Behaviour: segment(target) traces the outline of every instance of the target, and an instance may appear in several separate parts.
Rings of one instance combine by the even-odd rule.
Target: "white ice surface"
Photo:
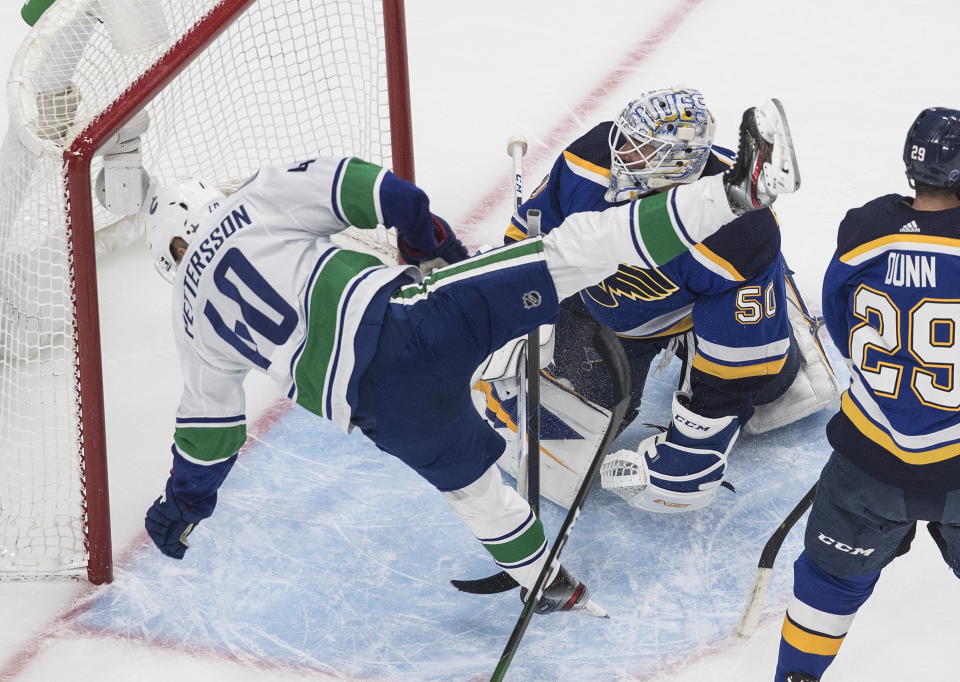
[[[357,674],[384,679],[485,679],[518,610],[515,596],[466,602],[443,584],[443,576],[487,574],[492,568],[451,516],[418,517],[402,502],[412,495],[419,511],[436,500],[413,482],[400,496],[384,479],[401,469],[368,457],[357,477],[380,491],[397,539],[396,548],[328,540],[330,529],[355,524],[361,537],[378,538],[383,518],[347,515],[291,533],[288,544],[272,544],[277,501],[292,503],[281,471],[255,476],[258,454],[231,476],[233,496],[201,530],[187,560],[178,565],[142,547],[142,511],[160,491],[168,465],[167,444],[179,388],[166,311],[167,291],[139,249],[131,248],[101,260],[101,295],[114,544],[120,567],[114,586],[95,589],[75,584],[0,584],[0,680],[288,680],[352,675],[348,667],[328,668],[331,653],[347,651],[344,637],[375,617],[384,636],[355,641],[354,664],[382,667]],[[436,211],[463,229],[469,243],[496,242],[511,209],[506,138],[523,133],[532,143],[527,165],[528,188],[542,175],[561,146],[643,89],[679,83],[700,87],[720,122],[718,142],[734,147],[740,110],[773,95],[784,101],[796,143],[803,182],[801,192],[778,202],[785,253],[809,299],[816,301],[838,222],[846,210],[885,192],[906,191],[900,158],[903,133],[917,111],[929,105],[960,106],[948,56],[960,23],[960,5],[933,0],[905,3],[686,0],[669,6],[620,0],[604,3],[535,0],[471,4],[418,0],[406,3],[418,182],[429,191]],[[712,636],[732,614],[714,611],[669,612],[670,600],[709,584],[708,575],[683,573],[699,566],[741,582],[761,539],[777,522],[768,500],[730,536],[707,523],[705,532],[673,535],[691,541],[677,571],[653,571],[671,558],[650,536],[680,522],[640,520],[617,538],[603,533],[631,517],[599,494],[578,525],[569,558],[616,616],[613,623],[535,621],[515,665],[516,679],[770,680],[776,655],[779,605],[771,603],[764,625],[746,646]],[[958,679],[951,651],[960,630],[960,587],[922,531],[913,551],[885,572],[874,596],[862,610],[827,680],[939,682]],[[816,460],[820,432],[744,443],[738,503],[725,518],[735,519],[750,490],[776,489],[798,473],[788,465],[797,450]],[[652,666],[624,665],[617,672],[550,668],[559,661],[589,659],[606,638],[620,648],[600,653],[605,659],[648,657],[674,627],[681,636],[704,632],[704,642]],[[324,582],[342,610],[327,647],[313,618],[326,603],[314,593],[287,604],[283,595],[300,595],[290,576]],[[0,68],[5,70],[26,31],[12,2],[0,18]],[[248,413],[258,415],[275,403],[270,383],[255,379]],[[523,672],[550,650],[554,628],[565,647],[545,662],[551,673]],[[795,537],[776,566],[783,594],[797,546]],[[436,571],[397,577],[396,569],[413,554]],[[738,605],[743,596],[730,588],[690,597]],[[301,467],[323,468],[322,456],[306,463],[307,445],[291,452]],[[351,462],[370,448],[355,437],[342,454]],[[299,628],[285,623],[297,605],[304,606]],[[289,443],[266,433],[265,452]],[[283,562],[264,561],[264,546],[282,553]],[[282,604],[283,612],[257,612],[263,604]],[[339,561],[366,572],[337,573]],[[472,675],[461,674],[466,662],[475,662]],[[422,647],[409,630],[423,632]]]

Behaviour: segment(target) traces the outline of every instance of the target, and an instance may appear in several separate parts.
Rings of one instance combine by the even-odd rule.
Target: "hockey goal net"
[[[105,165],[104,148],[127,153],[128,147],[112,147],[132,120],[150,117],[133,157],[163,183],[191,176],[213,179],[229,191],[262,166],[322,155],[355,155],[393,168],[399,175],[413,180],[402,0],[30,0],[23,12],[40,16],[13,63],[8,88],[9,127],[0,156],[0,394],[0,579],[87,575],[93,583],[110,582],[112,575],[94,234],[108,225],[136,231],[136,219],[110,214],[93,197],[97,174]],[[130,156],[111,157],[130,166]]]

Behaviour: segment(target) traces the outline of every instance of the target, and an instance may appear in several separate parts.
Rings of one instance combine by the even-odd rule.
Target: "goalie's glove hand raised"
[[[654,435],[641,442],[637,451],[623,450],[607,455],[601,468],[601,485],[627,500],[631,505],[651,512],[670,513],[690,511],[705,507],[713,501],[723,480],[728,455],[739,433],[739,420],[735,417],[706,418],[693,412],[684,405],[686,395],[675,393],[673,403],[673,422],[666,432]]]
[[[177,559],[182,559],[186,550],[189,546],[188,536],[195,528],[200,519],[186,506],[179,503],[172,489],[172,478],[168,478],[165,493],[157,499],[147,511],[145,518],[145,527],[149,535],[155,544],[165,555]]]
[[[455,235],[447,222],[435,215],[431,214],[437,246],[429,252],[423,252],[413,247],[401,236],[398,241],[398,248],[405,263],[418,266],[425,275],[436,269],[461,261],[468,257],[467,251],[460,241]]]

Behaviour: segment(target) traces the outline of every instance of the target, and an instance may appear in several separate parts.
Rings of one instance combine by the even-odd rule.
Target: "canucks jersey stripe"
[[[676,192],[668,192],[670,209],[670,215],[678,231],[686,242],[683,248],[687,249],[696,242],[687,231],[685,225],[680,217],[676,202]]]
[[[403,286],[392,295],[391,302],[408,305],[413,304],[427,296],[428,292],[462,280],[509,267],[515,267],[543,260],[542,238],[532,238],[494,249],[483,254],[435,271],[420,283]]]
[[[208,425],[212,427],[234,424],[245,422],[245,414],[226,417],[177,417],[175,422],[179,425],[188,426],[197,426]]]
[[[339,206],[348,223],[358,228],[371,229],[383,223],[383,218],[380,204],[379,189],[387,170],[377,165],[351,157],[346,163],[339,189]]]
[[[339,250],[335,247],[331,247],[322,254],[315,265],[313,270],[308,280],[304,293],[303,307],[305,319],[305,327],[309,330],[310,324],[310,302],[315,282],[325,263]],[[304,340],[292,355],[290,363],[290,372],[291,376],[295,376],[295,367],[304,348],[306,343],[306,337]],[[295,380],[286,397],[296,400],[297,388]]]
[[[330,204],[335,215],[342,223],[346,224],[347,222],[343,214],[338,201],[343,174],[342,172],[344,167],[349,160],[348,158],[343,158],[338,164],[334,174],[334,177],[331,183],[331,191]]]
[[[246,426],[244,422],[233,426],[221,427],[189,427],[177,426],[174,434],[175,452],[191,462],[203,465],[209,465],[230,457],[237,453],[246,440]]]
[[[518,568],[529,564],[535,561],[542,555],[546,548],[546,539],[541,521],[531,512],[522,524],[505,535],[493,538],[480,538],[480,541],[498,564],[505,568]]]
[[[839,257],[840,261],[848,265],[855,266],[892,250],[902,250],[919,251],[956,256],[960,256],[960,239],[928,235],[908,234],[888,235],[868,242],[848,251]]]
[[[382,269],[382,263],[372,255],[337,249],[317,270],[317,276],[310,292],[309,316],[306,322],[307,332],[302,351],[296,361],[294,372],[296,386],[297,402],[316,414],[334,419],[327,393],[333,376],[331,364],[341,339],[343,312],[352,289],[344,297],[344,292],[357,280],[372,269]],[[330,300],[338,300],[337,306],[329,306]]]
[[[675,226],[674,220],[679,221],[679,216],[667,206],[675,195],[675,190],[671,191],[646,197],[635,202],[635,209],[630,213],[635,214],[631,231],[637,251],[650,263],[651,267],[664,264],[688,250],[688,246],[680,236],[683,229]]]
[[[339,382],[338,369],[351,370],[353,365],[352,357],[348,367],[341,361],[343,346],[344,335],[338,332],[335,352],[329,363],[330,368],[330,375],[326,385],[325,416],[332,416],[334,411],[333,404],[334,395]],[[373,267],[364,271],[354,279],[346,290],[340,301],[338,319],[338,330],[344,330],[347,312],[353,297],[357,290],[366,279],[380,268]],[[349,375],[349,371],[341,372],[340,376]],[[342,392],[346,392],[346,386],[339,386]]]
[[[912,465],[924,465],[940,462],[960,456],[960,425],[945,429],[932,433],[912,436],[900,433],[894,429],[875,403],[866,395],[855,379],[849,390],[844,392],[841,397],[841,410],[860,433],[901,460]]]

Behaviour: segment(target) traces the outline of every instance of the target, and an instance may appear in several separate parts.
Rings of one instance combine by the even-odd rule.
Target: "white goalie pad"
[[[504,399],[515,397],[519,390],[519,379],[521,372],[521,361],[524,356],[526,336],[513,339],[489,356],[480,369],[479,378],[494,385],[499,396]],[[539,365],[540,370],[546,368],[552,360],[555,343],[554,325],[540,325],[539,330],[539,346],[540,350]]]
[[[800,365],[796,378],[784,394],[768,404],[757,406],[753,415],[743,428],[746,433],[759,434],[787,425],[827,407],[837,400],[841,392],[841,388],[823,348],[811,317],[799,293],[788,278],[786,289],[789,312],[789,320],[801,354]]]
[[[554,380],[541,377],[541,422],[542,426],[540,448],[540,492],[542,496],[565,508],[569,508],[581,485],[611,418],[611,412],[580,397]],[[498,461],[499,466],[516,478],[518,473],[515,424],[511,420],[506,427],[501,422],[494,425],[507,442],[506,449]],[[482,382],[477,385],[486,391],[484,408],[503,411],[498,400],[502,398],[489,383]],[[547,424],[554,416],[565,425],[563,438],[551,437],[550,428]],[[474,395],[484,393],[475,390]]]

